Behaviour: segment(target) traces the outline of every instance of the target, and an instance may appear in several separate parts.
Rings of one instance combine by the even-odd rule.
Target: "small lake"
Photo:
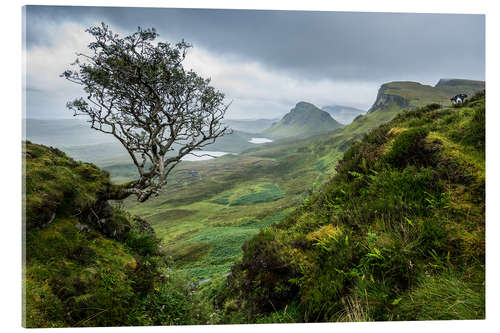
[[[255,144],[260,144],[272,142],[273,140],[266,138],[251,138],[248,142]]]
[[[227,152],[211,151],[193,151],[192,153],[196,155],[188,154],[181,158],[182,161],[201,161],[208,160],[228,154],[232,154]]]

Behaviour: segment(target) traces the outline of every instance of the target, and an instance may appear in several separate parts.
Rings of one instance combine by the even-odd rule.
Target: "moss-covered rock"
[[[124,187],[111,184],[109,175],[91,164],[74,161],[59,150],[26,142],[23,147],[26,185],[24,194],[26,215],[25,220],[26,232],[24,273],[25,293],[24,326],[30,327],[107,326],[203,323],[208,320],[202,302],[192,299],[193,284],[186,278],[169,275],[165,257],[161,250],[160,242],[150,225],[140,218],[131,216],[121,208],[110,204],[107,200],[113,192],[120,191]]]

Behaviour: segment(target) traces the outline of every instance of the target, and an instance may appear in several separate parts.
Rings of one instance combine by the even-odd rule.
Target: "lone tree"
[[[159,35],[154,28],[144,29],[138,28],[137,32],[122,38],[110,30],[103,22],[100,26],[92,27],[86,30],[96,39],[88,45],[91,55],[77,53],[77,59],[72,65],[74,69],[64,71],[61,76],[72,82],[82,85],[87,97],[79,98],[67,103],[67,107],[74,111],[74,115],[84,115],[88,117],[91,128],[112,135],[124,146],[138,170],[139,178],[135,181],[126,184],[109,196],[109,199],[122,199],[134,193],[140,203],[146,200],[153,194],[157,194],[166,183],[168,175],[184,156],[214,142],[218,138],[230,132],[221,122],[229,106],[224,101],[224,94],[210,86],[210,79],[204,79],[191,70],[185,70],[182,65],[187,51],[191,46],[183,40],[175,45],[163,42],[154,42]]]

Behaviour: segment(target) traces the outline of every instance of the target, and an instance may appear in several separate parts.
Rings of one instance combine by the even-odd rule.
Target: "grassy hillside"
[[[361,135],[373,128],[392,119],[403,110],[410,110],[430,104],[435,103],[445,106],[451,105],[450,98],[459,93],[464,92],[470,96],[484,89],[485,85],[484,81],[460,80],[454,79],[445,81],[441,80],[435,87],[425,85],[415,82],[404,81],[400,82],[392,82],[384,84],[380,87],[376,100],[366,115],[360,115],[350,124],[345,127],[344,133],[349,133],[357,135]]]
[[[485,100],[481,94],[457,108],[441,108],[435,104],[402,113],[390,122],[375,129],[348,150],[336,167],[337,173],[325,186],[279,223],[273,224],[245,243],[242,259],[234,265],[228,278],[229,288],[220,288],[215,301],[225,314],[228,321],[283,322],[464,319],[480,319],[485,317],[484,270],[485,238]]]
[[[26,161],[26,260],[24,269],[26,285],[26,325],[32,327],[184,324],[247,322],[480,318],[484,315],[484,132],[484,95],[459,107],[438,109],[436,105],[416,110],[411,104],[424,99],[400,89],[408,102],[407,107],[389,99],[370,113],[358,117],[346,127],[305,137],[282,138],[263,145],[254,145],[237,155],[229,155],[203,162],[183,162],[178,166],[161,195],[141,204],[129,199],[113,207],[106,203],[105,194],[115,188],[107,173],[88,163],[76,162],[58,150],[28,143],[23,151]],[[111,162],[107,168],[119,182],[134,178],[135,172],[131,165]],[[476,89],[485,83],[465,85],[463,81],[439,83],[440,89]],[[196,293],[195,283],[211,277]],[[242,133],[243,140],[254,135]]]
[[[472,96],[475,92],[483,90],[486,87],[484,81],[480,81],[451,79],[447,80],[441,79],[436,86],[423,85],[417,82],[405,81],[399,81],[383,84],[379,90],[376,101],[367,113],[374,112],[381,109],[390,109],[393,104],[397,104],[400,107],[421,107],[432,103],[436,103],[447,106],[451,104],[450,98],[459,93],[464,93]]]
[[[25,205],[25,232],[23,274],[24,289],[23,298],[23,326],[28,327],[106,326],[141,325],[198,324],[210,322],[208,309],[193,291],[193,285],[187,277],[178,275],[168,270],[164,254],[159,246],[159,241],[150,225],[142,219],[130,215],[120,207],[114,208],[106,202],[105,196],[116,187],[110,183],[108,174],[90,164],[73,161],[59,150],[27,142],[23,148],[26,186],[23,194]]]
[[[263,131],[262,134],[273,138],[280,138],[298,136],[306,136],[321,132],[333,131],[334,130],[342,127],[342,125],[334,119],[326,112],[316,107],[312,104],[305,102],[298,102],[296,106],[279,121],[275,123],[269,128]]]

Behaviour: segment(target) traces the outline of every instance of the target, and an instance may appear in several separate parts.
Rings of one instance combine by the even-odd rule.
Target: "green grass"
[[[164,192],[142,204],[129,200],[124,203],[130,211],[145,218],[153,225],[167,252],[174,260],[178,269],[188,272],[196,279],[200,280],[227,272],[232,263],[241,255],[241,248],[244,242],[263,228],[285,216],[315,188],[319,188],[334,170],[334,166],[341,156],[340,152],[319,149],[314,138],[298,140],[284,140],[251,150],[238,156],[228,156],[200,163],[184,163],[177,170]],[[320,170],[311,164],[318,159],[322,160]],[[187,171],[197,171],[195,178]]]
[[[118,206],[114,208],[106,204],[107,192],[116,189],[110,182],[108,174],[89,164],[74,161],[58,150],[26,142],[23,148],[26,170],[26,187],[23,194],[26,201],[26,231],[25,254],[26,260],[23,264],[24,300],[26,306],[23,310],[23,325],[27,327],[124,326],[183,324],[197,324],[211,322],[209,315],[209,305],[193,293],[193,282],[186,277],[167,270],[167,262],[158,238],[146,222],[130,215]],[[174,211],[169,216],[179,216],[183,211]]]
[[[438,108],[434,105],[398,114],[392,121],[373,130],[346,152],[336,168],[337,173],[319,192],[315,193],[293,212],[279,222],[260,232],[245,244],[242,258],[233,266],[228,291],[222,296],[230,317],[244,316],[247,321],[257,322],[266,318],[282,318],[288,306],[293,308],[291,321],[400,320],[484,319],[485,213],[484,95],[479,95],[458,108]],[[231,308],[230,304],[242,304],[241,308]],[[467,133],[473,133],[466,140],[462,137]]]
[[[275,201],[284,197],[284,194],[281,190],[276,184],[270,183],[263,183],[259,184],[256,184],[241,188],[240,190],[235,193],[227,193],[216,199],[213,201],[216,203],[233,206],[248,205],[259,203]]]
[[[448,273],[422,278],[422,282],[415,287],[410,294],[402,299],[397,310],[399,312],[399,318],[403,320],[464,320],[485,319],[485,290],[484,286],[481,282],[467,281],[459,274],[452,272]]]

